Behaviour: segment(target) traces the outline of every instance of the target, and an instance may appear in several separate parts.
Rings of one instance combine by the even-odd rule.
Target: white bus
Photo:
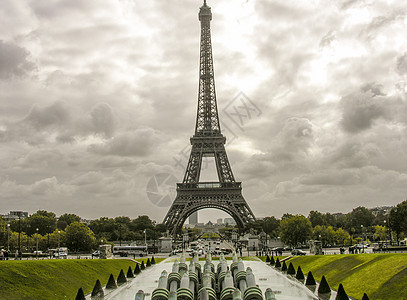
[[[147,247],[145,246],[114,246],[113,249],[113,255],[120,255],[121,257],[126,256],[124,257],[131,256],[139,256],[141,257],[147,255]]]

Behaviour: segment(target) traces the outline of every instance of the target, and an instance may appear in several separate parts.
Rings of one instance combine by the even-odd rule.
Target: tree
[[[65,213],[58,218],[57,224],[57,228],[63,230],[69,225],[74,222],[80,222],[80,217],[74,214],[71,214]]]
[[[385,226],[377,225],[375,226],[374,227],[375,231],[374,235],[374,239],[377,241],[385,241],[387,237],[386,230]]]
[[[66,244],[68,248],[72,251],[90,251],[95,246],[96,239],[94,234],[89,227],[79,222],[74,222],[67,227],[65,233]]]
[[[324,215],[324,219],[327,226],[331,226],[335,228],[339,227],[338,226],[337,218],[335,217],[336,216],[329,213],[327,213]]]
[[[406,200],[396,205],[398,206],[394,207],[390,210],[389,219],[389,225],[390,229],[396,233],[397,243],[402,232],[407,232],[407,200]]]
[[[354,228],[356,232],[361,231],[362,231],[362,224],[364,228],[371,226],[373,221],[374,217],[373,213],[368,209],[365,207],[360,206],[352,210],[349,219],[351,228]]]
[[[164,233],[166,233],[167,229],[167,226],[164,224],[156,224],[155,229],[156,232],[161,235]]]
[[[113,219],[106,217],[102,217],[99,219],[93,220],[89,225],[90,228],[95,234],[98,238],[104,237],[111,241],[114,240],[118,240],[118,233],[116,236],[116,229],[117,225],[115,221]]]
[[[281,218],[281,220],[287,219],[292,217],[293,215],[289,213],[284,213]]]
[[[336,215],[335,213],[335,227],[338,228],[346,228],[346,221],[347,219],[345,214],[341,213],[337,213]]]
[[[311,210],[308,216],[308,217],[313,227],[317,226],[318,225],[323,226],[321,225],[326,225],[326,222],[323,214],[317,211]]]
[[[269,217],[265,217],[263,220],[263,228],[264,232],[272,237],[277,237],[280,224],[280,221],[273,216]]]
[[[338,228],[335,232],[335,236],[334,234],[336,244],[343,245],[348,244],[346,243],[350,240],[350,236],[349,233],[341,228]]]
[[[333,244],[335,240],[335,231],[334,231],[332,226],[322,226],[318,225],[314,228],[313,233],[313,238],[321,241],[324,246],[328,244]]]
[[[5,221],[1,216],[0,218],[0,243],[1,245],[5,245],[7,242],[7,229],[8,231],[7,225]]]
[[[131,222],[133,226],[133,230],[138,231],[143,231],[146,229],[151,229],[153,230],[155,226],[154,222],[147,216],[145,215],[141,216],[139,216]]]
[[[30,216],[26,219],[23,221],[27,223],[27,228],[26,232],[30,235],[35,234],[36,232],[36,228],[40,229],[38,231],[41,235],[45,235],[53,232],[56,228],[56,224],[57,222],[55,213],[51,212],[48,212],[44,210],[38,210],[38,211]],[[24,228],[23,225],[22,228]]]
[[[249,222],[244,225],[244,231],[247,232],[248,232],[252,230],[255,232],[260,233],[263,229],[263,220],[257,220]]]
[[[284,243],[294,247],[301,243],[305,243],[310,237],[312,233],[312,226],[310,221],[305,217],[301,215],[297,215],[289,217],[282,220],[280,224],[280,235],[281,239]]]

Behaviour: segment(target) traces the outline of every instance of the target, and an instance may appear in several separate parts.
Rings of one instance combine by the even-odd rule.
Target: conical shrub
[[[148,258],[146,263],[146,267],[150,267],[151,265],[150,259]]]
[[[141,270],[144,270],[146,268],[143,260],[140,267]]]
[[[79,288],[76,296],[75,300],[84,300],[86,299],[82,288],[83,287]]]
[[[91,299],[103,299],[104,297],[104,292],[101,284],[98,278],[97,280],[91,294]]]
[[[283,263],[283,264],[281,268],[282,271],[287,271],[287,266],[284,260]]]
[[[340,283],[338,289],[337,294],[335,298],[335,300],[349,300],[349,298],[345,291],[343,286],[342,283]]]
[[[366,293],[364,293],[362,299],[363,300],[369,300],[369,298]]]
[[[299,265],[296,273],[296,279],[300,280],[304,280],[305,279],[304,275],[300,266]]]
[[[110,274],[108,281],[106,285],[106,289],[116,289],[117,287],[116,281],[115,280],[113,276],[113,274]]]
[[[155,260],[154,256],[152,256],[151,263],[153,265],[156,263]]]
[[[311,271],[309,271],[306,279],[305,285],[308,285],[313,286],[311,285],[316,285],[316,282]]]
[[[268,254],[266,257],[266,262],[270,262],[270,258]]]
[[[136,275],[140,273],[141,272],[140,265],[139,263],[136,263],[136,268],[135,266],[134,274],[136,274]]]
[[[275,265],[275,261],[273,255],[270,259],[270,265]]]
[[[129,278],[134,278],[134,274],[130,266],[129,266],[126,277]]]
[[[290,262],[289,266],[287,270],[287,274],[291,275],[295,275],[296,274],[295,269],[292,263]]]
[[[318,294],[323,294],[330,293],[331,291],[331,290],[327,281],[325,277],[326,276],[322,276],[321,281],[318,287]]]
[[[279,259],[278,257],[275,263],[275,267],[277,268],[281,268],[281,264]]]
[[[124,274],[124,272],[122,268],[118,276],[117,281],[117,285],[119,286],[127,282],[127,280]]]

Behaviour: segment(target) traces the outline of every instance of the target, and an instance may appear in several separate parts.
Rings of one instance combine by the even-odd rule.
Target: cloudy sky
[[[85,218],[126,215],[132,218],[145,214],[160,222],[169,208],[168,194],[173,195],[174,182],[182,179],[189,150],[189,139],[194,133],[197,99],[200,24],[196,15],[203,1],[183,0],[166,1],[116,0],[29,1],[1,0],[0,10],[0,213],[16,210],[34,212],[39,209],[53,211],[58,215],[66,212],[75,213]],[[257,217],[280,216],[286,212],[307,214],[311,209],[326,212],[347,212],[360,205],[371,207],[396,204],[406,199],[407,183],[407,2],[397,0],[234,0],[207,0],[213,12],[212,35],[217,96],[223,133],[228,137],[227,152],[236,179],[243,182],[243,194]],[[204,172],[211,172],[210,162]]]

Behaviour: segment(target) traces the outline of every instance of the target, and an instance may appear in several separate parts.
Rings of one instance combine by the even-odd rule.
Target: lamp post
[[[119,223],[119,244],[121,247],[121,242],[122,238],[121,233],[121,223]]]
[[[144,233],[145,245],[146,249],[146,253],[149,253],[147,252],[147,248],[146,235],[146,230],[145,228]]]
[[[364,253],[364,240],[363,227],[364,227],[362,223],[361,225],[361,229],[362,237],[362,253]]]
[[[37,227],[36,229],[36,258],[38,261],[38,233],[39,229]]]
[[[387,229],[386,225],[387,221],[386,220],[382,221],[384,222],[385,236],[385,243],[387,246],[387,234],[386,233]]]
[[[60,246],[60,230],[58,230],[58,249]]]
[[[20,256],[21,250],[21,243],[20,239],[21,233],[21,215],[19,211],[18,213],[18,218],[19,216],[18,225],[18,257]]]
[[[234,244],[235,252],[236,250],[236,244],[237,238],[237,234],[234,230],[232,233],[232,240]]]
[[[9,236],[10,228],[10,224],[7,224],[8,232],[7,248],[8,253],[10,249],[9,248]]]

